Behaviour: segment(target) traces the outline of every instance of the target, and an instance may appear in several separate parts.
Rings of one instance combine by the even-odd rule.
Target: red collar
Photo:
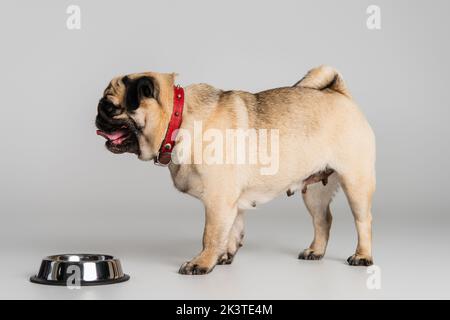
[[[165,137],[160,147],[158,154],[154,160],[155,164],[163,166],[167,166],[171,162],[172,156],[172,152],[175,145],[176,130],[180,128],[182,120],[182,116],[184,104],[184,89],[178,85],[174,87],[173,111],[169,122]]]

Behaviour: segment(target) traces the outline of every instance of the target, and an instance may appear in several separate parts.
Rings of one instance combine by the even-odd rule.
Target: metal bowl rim
[[[63,254],[56,254],[47,256],[42,259],[42,261],[46,261],[64,263],[71,263],[80,264],[90,262],[98,263],[97,262],[115,261],[119,261],[121,260],[112,255],[108,254],[104,254],[76,253],[65,253]],[[60,259],[56,259],[59,257],[63,257],[66,256],[88,256],[105,257],[105,259],[91,260],[72,261],[68,260]]]

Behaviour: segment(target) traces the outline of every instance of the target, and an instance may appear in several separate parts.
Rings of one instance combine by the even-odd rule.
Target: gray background
[[[0,8],[1,55],[0,64],[1,111],[0,204],[0,298],[276,298],[449,298],[449,198],[448,194],[449,122],[449,1],[201,1],[16,1],[2,1]],[[335,218],[328,253],[322,262],[297,261],[296,254],[310,243],[313,231],[309,216],[299,197],[282,197],[248,214],[245,244],[231,266],[218,266],[209,276],[193,277],[177,275],[179,265],[200,251],[203,214],[201,203],[174,190],[167,170],[138,160],[132,155],[115,156],[105,150],[102,139],[95,135],[94,120],[97,102],[110,79],[116,75],[144,71],[179,72],[179,84],[206,82],[221,88],[255,91],[293,84],[311,68],[321,64],[331,64],[341,71],[354,97],[364,111],[377,136],[377,189],[374,205],[374,257],[382,272],[382,290],[366,289],[366,269],[348,267],[343,261],[355,250],[356,236],[350,211],[341,192],[332,206]],[[109,252],[121,257],[125,270],[133,276],[129,282],[113,286],[84,288],[80,290],[41,286],[29,283],[27,278],[37,271],[41,257],[54,252]],[[372,32],[366,28],[366,9],[369,4],[381,5],[382,30]],[[79,4],[82,11],[82,30],[66,30],[66,9],[69,4]]]

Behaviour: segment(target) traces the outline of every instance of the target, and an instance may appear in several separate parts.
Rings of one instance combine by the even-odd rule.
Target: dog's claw
[[[305,250],[299,254],[298,259],[305,260],[320,260],[323,258],[323,254],[313,254],[315,253],[311,251],[307,249]]]
[[[352,266],[369,266],[373,265],[373,261],[371,257],[359,256],[355,254],[354,254],[347,259],[348,264]]]
[[[218,263],[220,265],[228,265],[232,263],[234,258],[234,254],[230,253],[225,253],[219,258]]]
[[[199,265],[195,264],[192,263],[188,261],[189,262],[185,262],[180,268],[178,272],[181,274],[186,275],[203,275],[208,273],[212,271],[212,267],[211,269],[209,269],[205,267],[200,267]]]

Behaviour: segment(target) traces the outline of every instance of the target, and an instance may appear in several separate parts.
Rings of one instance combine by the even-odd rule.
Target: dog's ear
[[[172,112],[173,108],[174,90],[174,85],[176,74],[174,73],[151,73],[150,76],[154,78],[158,88],[157,93],[157,100],[162,109],[166,112],[169,117]]]
[[[125,76],[122,80],[126,87],[126,105],[127,109],[132,111],[137,109],[141,103],[142,99],[148,98],[152,98],[158,100],[158,86],[154,78],[149,76],[145,76],[135,79],[131,79]]]

